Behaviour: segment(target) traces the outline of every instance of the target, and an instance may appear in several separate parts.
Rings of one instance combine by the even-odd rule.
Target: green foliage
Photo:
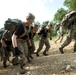
[[[64,15],[68,12],[63,8],[59,8],[61,9],[58,9],[54,16],[54,19],[55,23],[59,22],[63,19]]]
[[[48,21],[44,21],[43,24],[45,26],[50,22]]]
[[[64,2],[64,6],[68,7],[68,8],[70,11],[75,10],[76,10],[76,0],[65,0]]]
[[[34,38],[34,41],[38,41],[39,39],[40,38],[36,35]]]
[[[56,31],[54,30],[54,26],[55,26],[54,24],[50,32],[52,37],[56,36]]]
[[[48,24],[49,21],[45,21],[45,22],[42,23],[44,24]]]
[[[34,23],[36,23],[36,24],[40,25],[40,22],[38,21]]]

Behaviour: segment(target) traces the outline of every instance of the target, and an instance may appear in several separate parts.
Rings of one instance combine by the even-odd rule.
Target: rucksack
[[[19,24],[23,22],[22,21],[18,19],[13,19],[9,18],[5,21],[4,25],[4,29],[9,31],[14,32]]]
[[[76,11],[71,11],[71,12],[65,15],[61,22],[61,25],[65,28],[71,27],[71,25],[73,25],[75,23],[76,19]]]

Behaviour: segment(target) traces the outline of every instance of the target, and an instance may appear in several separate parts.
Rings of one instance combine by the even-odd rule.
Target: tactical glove
[[[12,51],[10,49],[10,47],[6,46],[6,50],[8,51]]]
[[[50,36],[50,40],[52,40],[52,38]]]
[[[18,47],[13,48],[15,49],[15,56],[18,56],[23,53],[18,49]]]

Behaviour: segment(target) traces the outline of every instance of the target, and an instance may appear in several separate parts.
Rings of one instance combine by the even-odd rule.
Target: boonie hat
[[[28,13],[28,17],[27,15],[28,20],[32,21],[33,23],[35,18],[35,17],[32,13]]]

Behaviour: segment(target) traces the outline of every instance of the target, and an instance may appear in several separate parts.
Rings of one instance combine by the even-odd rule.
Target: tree
[[[70,11],[75,10],[76,10],[76,0],[65,0],[64,2],[64,6],[68,7],[68,8]]]
[[[48,21],[44,21],[42,24],[45,26],[50,22]]]
[[[36,23],[36,24],[40,25],[40,22],[38,21],[34,23]]]
[[[61,9],[58,9],[54,16],[54,19],[55,23],[60,22],[63,18],[67,12],[68,11],[63,8],[59,8]]]

